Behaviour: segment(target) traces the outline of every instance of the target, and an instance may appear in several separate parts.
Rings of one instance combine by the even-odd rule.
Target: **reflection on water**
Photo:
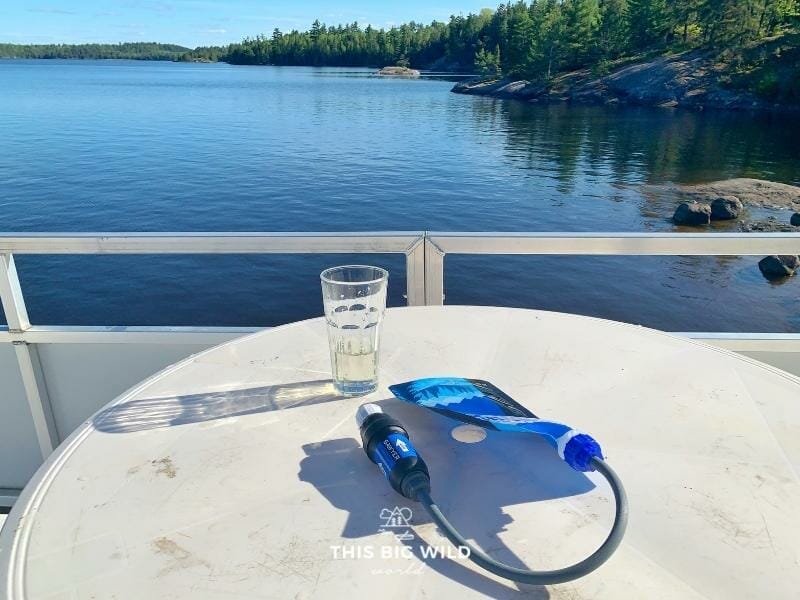
[[[559,105],[536,107],[519,102],[502,102],[474,98],[473,111],[474,119],[488,123],[487,129],[504,132],[506,144],[504,152],[510,163],[519,168],[552,173],[564,184],[563,191],[569,192],[586,176],[605,176],[617,183],[656,183],[671,182],[690,183],[737,177],[754,177],[800,185],[800,145],[797,141],[800,130],[800,119],[792,115],[750,115],[738,112],[717,111],[695,112],[632,107],[611,108]]]
[[[545,229],[562,230],[638,230],[655,227],[670,217],[674,209],[674,198],[642,195],[641,184],[696,183],[738,177],[752,177],[799,185],[800,181],[800,118],[792,115],[757,115],[720,111],[692,112],[635,107],[615,108],[560,105],[537,106],[515,101],[505,102],[482,98],[472,98],[472,114],[479,126],[480,136],[502,137],[502,155],[507,165],[539,180],[555,180],[550,184],[557,194],[553,205],[573,208],[568,213],[598,208],[581,206],[581,200],[591,199],[637,203],[641,213],[640,219],[632,220],[612,205],[593,213],[589,224],[563,227],[564,211],[554,212]]]
[[[0,217],[7,231],[238,230],[671,231],[672,197],[642,191],[641,184],[688,183],[743,176],[800,184],[800,123],[795,116],[631,108],[541,106],[451,94],[449,81],[370,78],[370,70],[80,61],[1,61],[3,134],[0,138]],[[288,256],[254,257],[20,257],[18,263],[32,318],[38,323],[271,325],[322,314],[317,272],[334,263],[370,261],[390,269],[389,305],[402,304],[405,274],[400,256]],[[798,330],[800,280],[776,286],[762,280],[753,259],[676,258],[482,257],[447,257],[447,301],[537,307],[603,316],[675,330]]]

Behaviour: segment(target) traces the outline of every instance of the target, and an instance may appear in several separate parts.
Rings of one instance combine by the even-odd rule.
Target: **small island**
[[[419,70],[414,69],[402,66],[386,66],[378,71],[375,75],[389,77],[412,78],[419,78],[421,74]]]

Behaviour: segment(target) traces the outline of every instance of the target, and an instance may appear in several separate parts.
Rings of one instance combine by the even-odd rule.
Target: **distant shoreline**
[[[168,63],[181,62],[194,62],[192,61],[182,61],[166,58],[151,58],[103,57],[24,57],[0,56],[0,61],[82,61],[123,61],[146,62],[164,62]],[[198,61],[196,63],[209,64],[213,64],[212,62]]]
[[[0,43],[0,58],[21,60],[32,59],[46,60],[52,59],[97,60],[135,60],[150,61],[154,60],[165,61],[178,60],[194,51],[187,47],[175,44],[168,44],[152,42],[124,42],[112,44],[22,44]]]
[[[610,60],[599,60],[579,68],[550,71],[549,67],[532,65],[522,71],[501,65],[499,50],[494,53],[477,53],[473,67],[483,73],[495,73],[494,78],[458,82],[451,91],[456,93],[518,100],[529,103],[555,103],[689,108],[695,110],[714,109],[800,113],[800,32],[787,32],[751,41],[729,50],[701,48],[674,53],[662,47]],[[65,45],[17,45],[0,43],[0,59],[25,60],[131,60],[149,62],[182,62],[194,64],[226,63],[231,65],[290,66],[349,68],[383,68],[379,73],[396,76],[401,72],[418,77],[422,73],[409,65],[424,65],[424,70],[461,76],[473,66],[470,61],[455,60],[452,54],[436,52],[411,61],[403,55],[403,61],[375,63],[379,55],[345,54],[321,57],[313,52],[295,55],[277,53],[289,37],[295,41],[315,38],[313,31],[304,33],[294,32],[269,39],[258,38],[225,48],[209,47],[191,49],[174,44],[140,43]],[[327,30],[331,36],[366,36],[369,30],[353,28]]]

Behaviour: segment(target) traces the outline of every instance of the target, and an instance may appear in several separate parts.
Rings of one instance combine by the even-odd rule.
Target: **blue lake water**
[[[0,231],[355,231],[384,230],[523,231],[672,231],[673,200],[641,192],[641,183],[696,182],[743,176],[800,184],[800,121],[785,116],[602,107],[538,106],[451,94],[446,81],[378,79],[358,69],[263,67],[115,61],[0,61]],[[683,331],[800,331],[800,279],[772,285],[762,278],[753,258],[452,257],[446,259],[447,303],[498,304],[568,311]],[[272,325],[321,314],[318,272],[353,256],[274,255],[268,256],[19,256],[18,265],[31,319],[38,324],[171,325]],[[402,304],[405,285],[402,257],[381,255],[356,258],[390,268],[390,304]]]

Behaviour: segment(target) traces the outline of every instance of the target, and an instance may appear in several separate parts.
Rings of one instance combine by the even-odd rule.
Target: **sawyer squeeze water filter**
[[[426,379],[390,386],[390,390],[399,398],[455,419],[494,430],[525,432],[544,437],[571,467],[579,471],[596,470],[608,480],[616,501],[615,521],[607,538],[597,550],[582,561],[565,568],[547,571],[534,571],[510,566],[499,562],[466,540],[445,517],[431,496],[431,478],[427,467],[416,448],[412,445],[407,429],[375,404],[361,405],[356,416],[365,453],[378,466],[394,489],[403,496],[422,504],[444,535],[459,549],[466,549],[470,559],[483,568],[499,576],[522,583],[537,585],[557,584],[577,579],[596,569],[610,557],[621,542],[627,523],[627,499],[621,482],[614,471],[604,462],[599,444],[589,436],[562,424],[539,419],[530,411],[486,381],[447,377]]]
[[[360,407],[355,418],[360,430],[363,448],[372,461],[376,463],[393,488],[399,493],[413,500],[417,500],[414,486],[429,481],[429,475],[427,467],[412,445],[407,432],[397,420],[384,413],[376,404],[365,404]]]

